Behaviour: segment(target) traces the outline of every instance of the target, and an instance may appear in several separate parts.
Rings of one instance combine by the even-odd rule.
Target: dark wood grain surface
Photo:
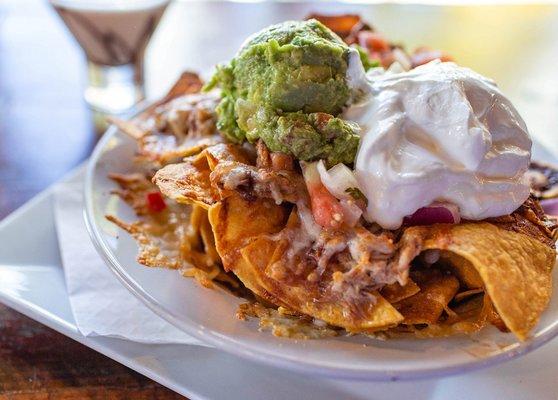
[[[496,79],[503,91],[510,96],[530,127],[531,133],[551,149],[558,152],[558,115],[555,111],[558,97],[558,75],[555,67],[558,60],[558,6],[464,7],[434,7],[391,5],[326,5],[307,2],[303,4],[281,3],[199,3],[187,1],[174,3],[170,6],[147,52],[146,73],[148,96],[157,97],[170,87],[182,70],[191,69],[207,73],[210,66],[233,55],[246,36],[264,26],[282,20],[303,17],[312,11],[338,12],[347,10],[360,13],[394,40],[404,42],[410,47],[426,44],[448,51],[460,62]],[[0,0],[0,219],[60,178],[87,158],[98,138],[102,126],[84,103],[82,93],[85,82],[85,65],[81,52],[46,0]],[[172,392],[101,355],[5,307],[0,306],[0,399],[165,399],[179,397]]]
[[[92,115],[82,100],[83,76],[83,60],[80,52],[45,1],[11,1],[1,0],[0,5],[0,219],[61,177],[88,157],[98,137]],[[182,397],[104,356],[0,304],[0,399],[173,399]]]
[[[58,399],[177,399],[183,398],[175,393],[86,347],[1,305],[0,308],[0,399],[29,400]]]

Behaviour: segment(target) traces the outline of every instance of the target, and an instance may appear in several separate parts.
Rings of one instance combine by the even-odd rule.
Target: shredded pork
[[[295,203],[305,195],[305,186],[301,175],[294,168],[294,161],[289,155],[278,153],[271,153],[261,139],[256,145],[257,160],[255,166],[236,161],[228,160],[218,164],[210,175],[211,182],[221,190],[238,192],[245,200],[252,201],[257,198],[271,198],[279,205],[285,201]]]
[[[324,229],[317,225],[312,215],[309,195],[301,172],[295,168],[291,157],[278,153],[271,153],[263,143],[259,142],[256,146],[256,165],[251,165],[226,157],[215,156],[217,163],[210,175],[211,184],[226,196],[226,192],[237,192],[247,201],[253,201],[259,198],[273,199],[278,204],[293,204],[296,211],[296,221],[277,234],[270,236],[274,241],[286,243],[284,262],[274,263],[269,269],[269,273],[278,280],[302,280],[318,285],[325,281],[331,282],[330,292],[342,300],[352,304],[374,301],[373,292],[386,285],[397,283],[406,285],[411,261],[420,251],[420,239],[397,242],[394,232],[376,228],[372,231],[359,222],[355,228],[343,225],[334,229]]]
[[[147,115],[143,114],[131,121],[124,121],[116,119],[111,120],[118,128],[138,142],[138,157],[141,162],[150,164],[156,169],[169,163],[176,162],[189,155],[194,154],[223,140],[216,129],[216,116],[215,109],[219,100],[218,93],[191,93],[180,96],[151,110]]]
[[[295,202],[299,196],[303,184],[302,177],[291,171],[276,171],[259,168],[241,163],[235,162],[226,162],[218,164],[210,176],[211,182],[221,190],[230,191],[236,191],[245,199],[251,201],[257,198],[272,198],[278,205],[285,201],[291,202]]]

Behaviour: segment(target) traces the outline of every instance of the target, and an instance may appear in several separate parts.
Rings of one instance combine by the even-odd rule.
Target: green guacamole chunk
[[[229,64],[220,66],[205,89],[221,88],[222,98],[217,110],[218,118],[218,128],[228,140],[239,143],[246,140],[253,142],[261,138],[272,151],[284,152],[304,161],[324,159],[331,165],[341,162],[349,164],[354,161],[359,141],[359,126],[337,117],[352,96],[346,77],[350,48],[330,30],[316,20],[303,21],[290,21],[269,27],[251,37],[242,47],[237,55]]]

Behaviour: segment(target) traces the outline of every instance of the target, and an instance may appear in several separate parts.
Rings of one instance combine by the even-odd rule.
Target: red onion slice
[[[540,204],[545,212],[545,213],[549,215],[558,216],[558,198],[552,198],[550,199],[546,199],[540,200]]]
[[[448,203],[433,203],[432,205],[418,209],[415,213],[404,218],[403,224],[408,226],[421,225],[430,225],[438,223],[450,223],[452,224],[460,222],[460,216],[458,206]]]

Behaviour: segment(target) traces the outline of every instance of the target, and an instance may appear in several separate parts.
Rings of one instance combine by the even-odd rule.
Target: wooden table
[[[84,80],[84,62],[80,50],[47,3],[41,0],[1,0],[0,5],[0,219],[86,159],[98,138],[92,114],[81,99]],[[403,41],[411,47],[426,43],[450,52],[460,62],[496,79],[522,112],[533,134],[553,150],[558,151],[558,112],[558,75],[555,71],[558,54],[558,8],[549,6],[498,7],[343,6],[328,5],[328,12],[350,9],[362,13],[392,38]],[[166,399],[178,396],[149,380],[77,343],[0,305],[0,399],[87,398],[155,398]],[[297,4],[199,3],[185,2],[172,4],[165,16],[149,50],[146,64],[148,95],[157,96],[164,92],[183,69],[207,70],[211,65],[231,57],[245,37],[265,25],[289,18],[300,18],[320,6],[311,3]]]

